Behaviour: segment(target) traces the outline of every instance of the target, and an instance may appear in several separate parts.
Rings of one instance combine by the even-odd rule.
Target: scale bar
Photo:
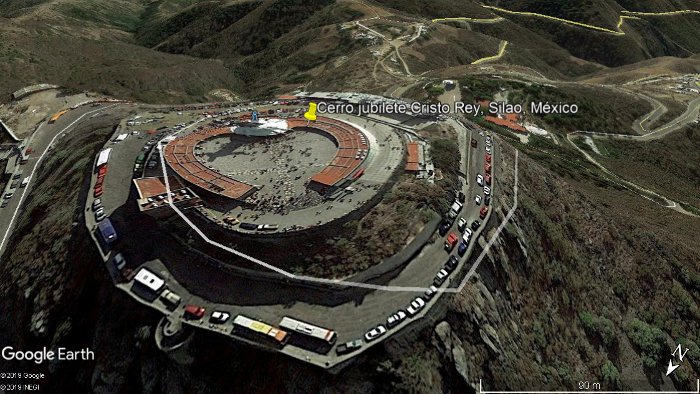
[[[480,378],[479,383],[479,393],[482,394],[567,394],[586,393],[609,394],[700,394],[700,379],[696,379],[697,387],[695,391],[620,391],[622,390],[614,391],[590,390],[555,391],[538,391],[534,390],[520,391],[485,391],[482,387],[482,381]]]

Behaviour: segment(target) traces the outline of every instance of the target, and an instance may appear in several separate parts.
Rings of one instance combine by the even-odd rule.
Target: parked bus
[[[62,116],[66,113],[68,112],[68,110],[64,110],[55,114],[50,118],[49,123],[52,124]]]
[[[242,315],[238,315],[233,319],[234,333],[242,336],[271,342],[279,347],[285,346],[289,338],[289,334],[282,330],[271,326],[267,324],[247,317]]]
[[[289,317],[283,317],[280,323],[280,327],[296,333],[299,333],[310,337],[314,339],[322,341],[328,345],[333,346],[337,339],[337,335],[335,331],[330,330],[312,325]]]
[[[157,294],[163,290],[165,286],[164,280],[146,268],[141,268],[135,276],[134,281],[146,289],[154,294]]]
[[[106,218],[98,223],[98,229],[104,243],[108,245],[114,242],[117,238],[117,234],[109,218]]]

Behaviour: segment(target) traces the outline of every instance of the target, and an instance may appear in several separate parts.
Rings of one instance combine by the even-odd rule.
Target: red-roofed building
[[[405,169],[408,172],[414,173],[424,169],[425,165],[424,160],[423,145],[417,142],[408,142],[407,145],[407,159]]]
[[[165,182],[163,177],[134,178],[133,182],[138,194],[137,202],[140,211],[156,218],[162,218],[175,214],[168,202],[169,201]],[[184,208],[193,206],[199,204],[202,200],[190,189],[183,186],[177,178],[171,175],[168,179],[171,194],[170,196],[174,205],[179,208]]]
[[[497,125],[502,126],[517,132],[526,133],[527,131],[523,126],[510,120],[498,117],[486,116],[483,118],[487,121]]]

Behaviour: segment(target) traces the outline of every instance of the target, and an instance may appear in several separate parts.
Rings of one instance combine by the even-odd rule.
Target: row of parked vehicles
[[[426,299],[428,300],[433,297],[437,290],[436,286],[431,286],[429,290],[427,290],[423,296],[420,296],[411,301],[405,310],[400,309],[388,317],[387,320],[386,325],[380,324],[375,327],[366,333],[364,337],[367,342],[370,342],[382,336],[390,329],[394,328],[407,319],[416,316],[423,308],[426,304]]]
[[[464,256],[474,233],[481,225],[480,220],[474,220],[469,226],[466,217],[459,217],[457,227],[461,237],[455,232],[448,232],[458,217],[463,208],[466,197],[463,192],[458,192],[455,200],[451,206],[449,211],[439,227],[439,234],[445,237],[444,249],[451,254],[448,259],[435,276],[429,289],[421,296],[414,299],[405,310],[401,309],[389,316],[385,324],[379,324],[366,333],[364,338],[368,343],[382,336],[390,329],[397,326],[407,319],[416,315],[437,292],[439,287],[443,285],[451,274],[455,271],[459,263],[459,258],[451,253],[458,244],[457,251],[458,256]],[[474,198],[478,206],[484,201],[484,205],[480,211],[480,219],[483,220],[486,216],[491,199],[491,162],[492,142],[491,137],[486,135],[486,151],[484,168],[486,175],[477,174],[477,184],[484,188],[484,199],[479,194]],[[348,351],[355,346],[361,346],[361,339],[338,346],[337,351],[339,353]],[[477,148],[476,140],[472,140],[472,147]]]
[[[22,170],[14,174],[11,180],[10,186],[7,192],[3,196],[2,201],[0,204],[0,208],[4,208],[9,204],[9,200],[13,197],[15,192],[18,187],[23,188],[29,183],[30,177],[25,177],[20,183],[20,179],[22,176]]]

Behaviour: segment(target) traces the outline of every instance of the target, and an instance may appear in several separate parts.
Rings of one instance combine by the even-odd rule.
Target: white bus
[[[303,334],[318,340],[324,341],[326,343],[331,346],[335,344],[337,337],[336,331],[334,331],[319,327],[288,317],[283,317],[280,323],[280,327],[294,332]]]
[[[136,283],[140,284],[154,293],[158,294],[157,293],[164,288],[165,284],[164,280],[159,277],[155,274],[149,270],[145,268],[141,268],[136,275],[134,279]]]

